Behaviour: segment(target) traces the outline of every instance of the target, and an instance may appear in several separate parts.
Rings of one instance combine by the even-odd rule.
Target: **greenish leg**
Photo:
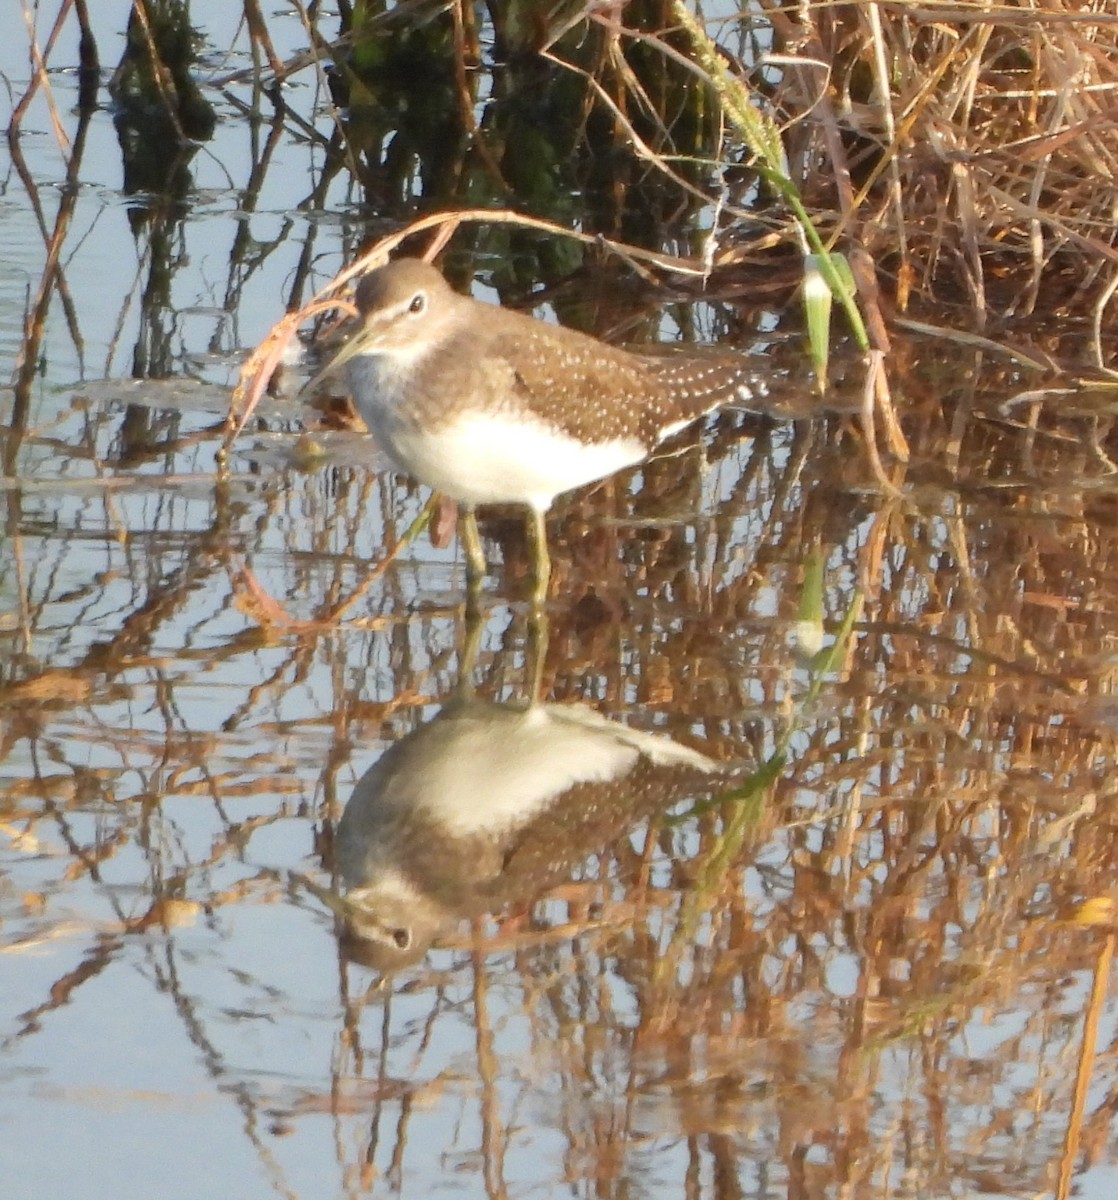
[[[529,701],[532,705],[542,702],[549,637],[548,617],[545,609],[537,604],[531,611],[529,618],[529,634],[528,649],[529,669],[528,673],[529,685]]]
[[[551,566],[547,540],[545,513],[532,509],[532,531],[535,548],[536,572],[535,586],[532,597],[533,608],[539,609],[544,606],[547,597]]]
[[[478,583],[485,578],[487,566],[473,506],[462,506],[460,514],[460,534],[465,551],[467,563],[467,577],[470,582]]]
[[[465,700],[474,694],[474,683],[473,676],[480,649],[484,625],[479,609],[476,596],[472,588],[468,593],[465,614],[465,627],[459,659],[458,674],[456,689],[457,695]]]

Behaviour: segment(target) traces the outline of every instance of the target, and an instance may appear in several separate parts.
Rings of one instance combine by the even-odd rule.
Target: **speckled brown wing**
[[[603,782],[586,782],[573,785],[523,827],[508,837],[501,875],[485,884],[484,895],[502,902],[533,898],[558,882],[566,881],[576,866],[613,845],[649,815],[664,812],[683,799],[709,796],[727,785],[732,768],[728,765],[714,773],[683,765],[655,764],[642,756],[619,779]]]
[[[487,354],[511,363],[516,396],[534,415],[582,441],[591,443],[622,439],[637,440],[649,450],[660,440],[662,429],[677,420],[673,395],[636,356],[561,327],[547,326],[527,318],[494,331],[485,348]]]
[[[743,355],[670,353],[660,356],[639,356],[639,361],[660,387],[671,393],[681,421],[694,421],[726,404],[751,405],[765,389],[759,382],[756,364]]]
[[[756,367],[744,356],[725,354],[691,354],[641,355],[597,341],[574,330],[546,325],[519,314],[501,311],[506,320],[490,333],[486,351],[513,364],[518,397],[537,415],[586,442],[636,436],[649,450],[668,436],[724,404],[750,402],[756,395]]]

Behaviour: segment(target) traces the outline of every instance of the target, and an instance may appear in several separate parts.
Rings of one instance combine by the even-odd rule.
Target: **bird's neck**
[[[355,400],[365,399],[366,403],[374,403],[393,406],[413,387],[432,351],[429,345],[418,342],[384,348],[355,356],[347,366],[347,375]]]

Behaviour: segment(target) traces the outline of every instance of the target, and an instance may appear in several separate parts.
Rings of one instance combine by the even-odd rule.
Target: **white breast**
[[[405,426],[395,431],[389,451],[405,470],[420,481],[466,504],[522,503],[544,512],[557,494],[609,475],[646,457],[644,447],[636,440],[618,439],[587,445],[541,422],[516,420],[497,414],[470,413],[433,432]]]
[[[469,411],[431,428],[418,424],[408,411],[408,378],[406,365],[364,355],[350,363],[350,381],[358,409],[378,444],[403,471],[430,487],[466,504],[520,503],[545,512],[556,495],[608,475],[644,459],[646,450],[639,440],[622,438],[586,444],[528,414],[522,419],[500,412]]]
[[[611,783],[632,771],[642,756],[658,766],[688,768],[710,774],[718,765],[704,755],[659,736],[635,731],[578,706],[537,705],[517,713],[499,706],[470,710],[446,722],[427,746],[432,751],[408,763],[408,770],[391,780],[391,803],[405,802],[424,812],[453,836],[493,834],[524,825],[576,784]]]

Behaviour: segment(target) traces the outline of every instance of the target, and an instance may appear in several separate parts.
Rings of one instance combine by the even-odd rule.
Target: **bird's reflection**
[[[572,869],[631,830],[645,816],[664,810],[686,797],[709,791],[729,767],[667,738],[634,730],[580,705],[493,703],[460,692],[429,722],[390,747],[358,783],[335,832],[335,865],[347,891],[338,909],[345,919],[344,948],[349,957],[386,971],[420,959],[435,938],[466,918],[499,911],[514,902],[528,902],[569,877]]]

